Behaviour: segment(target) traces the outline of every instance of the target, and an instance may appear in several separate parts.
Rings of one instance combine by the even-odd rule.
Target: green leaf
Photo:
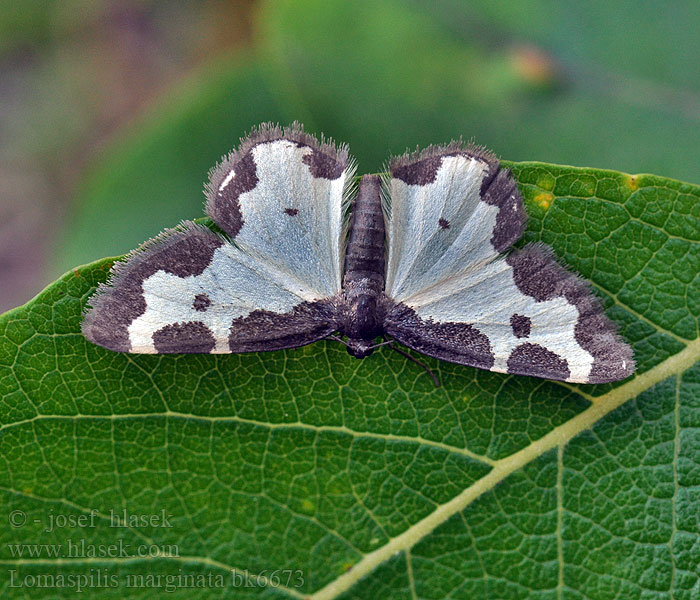
[[[694,57],[700,53],[700,39],[691,33],[697,29],[700,16],[693,0],[678,0],[662,15],[654,5],[641,5],[634,0],[622,0],[612,3],[601,0],[589,0],[584,11],[576,0],[530,0],[508,3],[474,0],[468,4],[455,0],[439,0],[422,4],[421,8],[451,29],[466,37],[480,33],[493,42],[512,37],[528,39],[571,61],[587,67],[607,68],[633,79],[627,83],[635,83],[634,78],[643,78],[663,85],[670,84],[684,90],[700,90],[700,72],[694,68]],[[492,25],[488,31],[483,31],[484,21]],[[630,26],[630,18],[634,15],[634,26]]]
[[[80,333],[81,310],[114,261],[106,259],[69,272],[26,305],[0,316],[0,498],[9,525],[0,529],[0,571],[6,593],[32,595],[41,581],[55,597],[72,594],[79,574],[91,596],[150,597],[153,588],[171,587],[174,596],[361,598],[695,598],[700,588],[699,453],[700,443],[700,187],[658,177],[533,163],[512,163],[531,217],[525,241],[544,240],[574,269],[592,281],[624,336],[633,344],[639,367],[636,377],[616,385],[578,386],[482,371],[425,358],[443,384],[438,390],[420,367],[387,349],[359,362],[331,341],[290,351],[232,356],[142,356],[114,353],[87,343]],[[117,529],[110,514],[155,518]],[[124,555],[89,558],[84,554],[121,543]],[[143,546],[152,556],[134,556]]]

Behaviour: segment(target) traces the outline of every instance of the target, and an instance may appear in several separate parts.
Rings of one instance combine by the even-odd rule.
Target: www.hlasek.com
[[[107,514],[94,508],[80,514],[68,513],[56,513],[52,510],[35,518],[23,510],[15,509],[8,514],[8,521],[12,529],[31,528],[42,533],[59,533],[64,530],[75,534],[77,530],[97,530],[99,525],[107,526],[111,529],[137,529],[144,527],[155,529],[171,529],[173,516],[162,509],[153,513],[143,514],[130,514],[125,510],[117,511],[111,508]],[[34,543],[8,543],[7,547],[12,558],[19,559],[61,558],[70,559],[103,558],[137,558],[180,557],[178,545],[168,544],[130,544],[119,538],[113,543],[94,543],[84,539],[71,536],[61,543],[46,544]]]
[[[156,573],[142,574],[132,574],[120,572],[111,572],[110,568],[91,568],[86,573],[72,573],[50,572],[28,574],[16,569],[9,569],[9,588],[58,589],[68,589],[78,592],[92,589],[119,588],[141,588],[160,589],[166,592],[173,592],[179,589],[195,589],[232,587],[237,588],[274,587],[301,588],[305,582],[302,570],[285,569],[262,571],[256,574],[233,570],[227,575],[217,572],[184,573],[181,568],[175,573],[160,574]]]
[[[180,557],[178,546],[173,544],[147,544],[133,545],[120,540],[112,544],[96,543],[91,543],[83,539],[75,540],[68,538],[65,543],[51,544],[21,543],[8,543],[7,547],[12,558],[133,558]]]

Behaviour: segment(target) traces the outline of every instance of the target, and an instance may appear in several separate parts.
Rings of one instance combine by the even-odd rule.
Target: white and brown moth
[[[387,176],[365,175],[354,189],[354,165],[346,147],[312,137],[297,123],[285,129],[266,123],[255,130],[211,172],[206,189],[206,212],[227,236],[189,221],[160,234],[114,265],[110,278],[92,297],[81,329],[88,340],[115,351],[137,353],[234,353],[277,350],[301,346],[340,333],[351,355],[363,359],[375,349],[377,337],[388,336],[416,351],[451,362],[500,372],[587,383],[608,382],[628,377],[635,369],[631,348],[619,338],[587,283],[558,264],[548,246],[531,244],[503,255],[522,235],[527,217],[514,179],[489,150],[455,142],[391,159]]]

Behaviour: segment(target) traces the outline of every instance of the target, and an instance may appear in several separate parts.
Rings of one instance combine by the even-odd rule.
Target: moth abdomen
[[[344,282],[357,281],[374,275],[379,276],[383,287],[385,271],[385,232],[381,201],[381,181],[379,176],[364,175],[361,180],[357,197],[354,203],[349,236],[345,259],[345,273]]]

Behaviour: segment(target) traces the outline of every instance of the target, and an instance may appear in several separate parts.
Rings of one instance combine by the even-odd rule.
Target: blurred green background
[[[2,0],[0,12],[0,311],[24,302],[65,269],[105,256],[123,253],[167,226],[202,215],[202,186],[208,169],[254,125],[263,121],[303,121],[307,129],[349,143],[361,172],[380,170],[389,154],[462,136],[488,146],[510,161],[532,160],[653,173],[700,183],[700,3],[696,0],[670,2],[547,0],[435,0],[423,2],[408,0],[250,0],[239,2],[216,0]]]

